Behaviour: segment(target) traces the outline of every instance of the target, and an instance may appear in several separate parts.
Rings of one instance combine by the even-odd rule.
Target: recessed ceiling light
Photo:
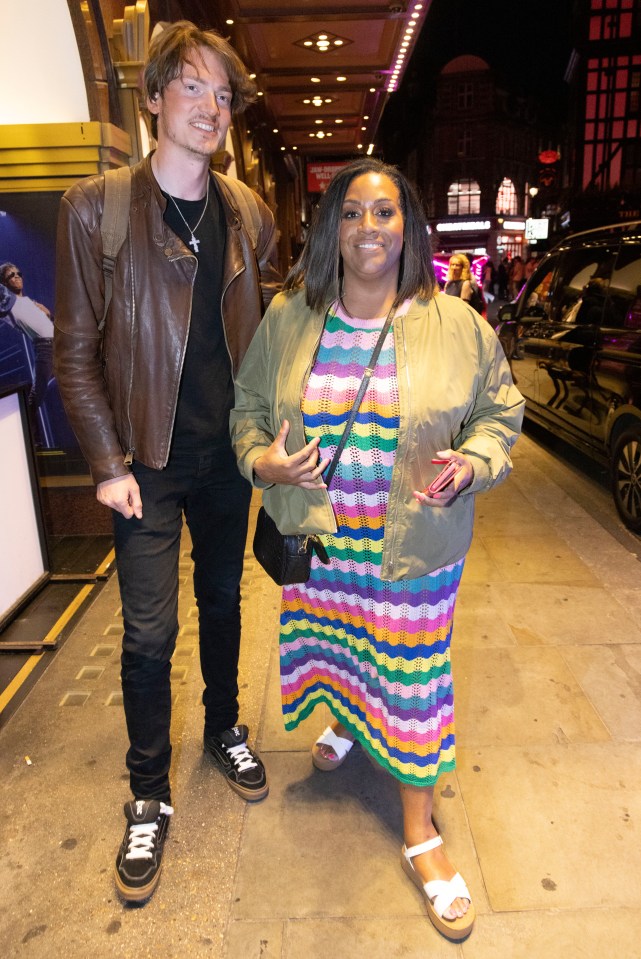
[[[297,150],[297,146],[295,144],[292,148],[293,150]]]
[[[361,131],[366,131],[366,126],[362,126],[361,129]]]
[[[365,120],[369,120],[369,115],[366,115],[362,118]]]
[[[286,147],[285,149],[285,146],[281,146],[281,151],[285,151]]]
[[[370,93],[374,93],[376,92],[376,88],[372,87],[369,90]]]
[[[347,77],[345,76],[337,76],[337,78],[336,78],[338,82],[343,82],[347,80]]]
[[[278,128],[274,128],[272,132],[275,134],[276,134],[280,131],[279,130]]]
[[[316,119],[314,124],[321,125],[323,124],[323,120],[321,119]]]
[[[294,45],[301,47],[313,53],[323,53],[327,52],[331,45],[339,46],[348,45],[353,42],[351,39],[333,34],[327,31],[312,34],[298,40],[294,41]]]
[[[357,146],[357,150],[358,148],[359,150],[363,148],[363,145],[362,144],[358,144]]]
[[[232,25],[234,24],[234,20],[232,19],[227,19],[226,22],[227,25]]]
[[[320,78],[316,77],[311,77],[310,79],[312,83],[321,83]]]
[[[338,124],[342,124],[344,120],[336,118],[338,119],[335,119],[335,123]]]
[[[256,78],[256,73],[250,73],[250,79],[252,79],[252,80]]]

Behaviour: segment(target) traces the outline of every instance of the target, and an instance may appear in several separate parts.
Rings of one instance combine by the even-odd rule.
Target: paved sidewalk
[[[29,696],[0,734],[2,821],[0,841],[0,954],[8,958],[136,957],[238,959],[455,959],[601,959],[641,959],[641,569],[638,560],[584,511],[550,476],[543,453],[525,436],[515,448],[515,473],[502,488],[478,500],[476,536],[466,566],[457,609],[453,647],[458,769],[438,783],[436,815],[451,858],[472,889],[479,918],[472,936],[462,946],[448,943],[430,926],[419,893],[400,870],[401,817],[396,785],[356,747],[342,769],[328,775],[312,769],[308,748],[329,717],[320,709],[294,733],[285,733],[280,712],[277,649],[279,592],[248,554],[244,581],[244,639],[241,668],[241,721],[248,723],[270,772],[270,796],[250,807],[235,796],[202,752],[201,686],[188,543],[182,560],[181,633],[174,661],[173,784],[175,814],[166,848],[164,872],[154,898],[142,908],[122,905],[112,882],[113,861],[125,826],[121,806],[128,797],[125,733],[119,690],[120,610],[113,576]]]

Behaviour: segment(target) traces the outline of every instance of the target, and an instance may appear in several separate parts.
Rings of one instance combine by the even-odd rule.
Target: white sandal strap
[[[443,913],[451,906],[455,899],[459,898],[466,899],[471,903],[471,896],[465,882],[460,874],[456,873],[454,877],[449,881],[441,880],[435,880],[429,881],[424,884],[424,888],[427,895],[430,900],[435,911],[440,918],[443,918]]]
[[[431,851],[441,845],[443,841],[440,835],[437,836],[420,844],[407,848],[404,847],[403,851],[406,858],[409,862],[413,858],[425,852]]]
[[[317,740],[315,745],[327,745],[331,747],[339,760],[345,757],[353,745],[353,741],[342,737],[337,736],[331,726],[328,726]]]

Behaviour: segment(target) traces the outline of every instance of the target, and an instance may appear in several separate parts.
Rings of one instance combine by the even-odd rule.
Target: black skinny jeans
[[[115,551],[122,603],[124,626],[121,675],[125,713],[130,744],[126,759],[134,798],[170,801],[169,773],[171,754],[170,732],[171,710],[170,665],[178,631],[178,568],[183,512],[191,532],[194,567],[194,590],[199,612],[200,661],[204,683],[205,731],[216,734],[238,723],[238,663],[240,639],[240,589],[251,487],[239,473],[231,447],[227,444],[204,454],[175,454],[164,470],[153,470],[136,463],[132,469],[141,488],[143,519],[126,519],[114,510]]]

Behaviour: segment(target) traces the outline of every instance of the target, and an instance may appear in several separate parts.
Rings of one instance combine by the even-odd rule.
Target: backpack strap
[[[231,177],[222,177],[217,181],[222,183],[223,187],[230,193],[237,207],[244,226],[250,238],[254,250],[256,249],[262,224],[262,220],[254,192],[241,181]]]
[[[103,211],[100,226],[103,250],[102,268],[105,286],[103,315],[98,327],[99,333],[103,330],[113,290],[113,277],[117,256],[128,232],[131,191],[131,171],[129,165],[106,171],[104,175],[105,190]]]

